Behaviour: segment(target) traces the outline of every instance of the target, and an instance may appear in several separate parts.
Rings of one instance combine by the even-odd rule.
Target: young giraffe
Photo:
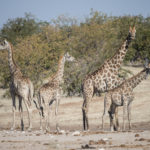
[[[32,128],[32,104],[34,89],[33,85],[29,78],[25,77],[21,72],[17,65],[15,63],[13,56],[13,52],[12,45],[7,41],[5,40],[0,43],[0,50],[8,50],[8,59],[10,72],[11,78],[10,87],[10,91],[12,99],[12,103],[13,119],[13,123],[11,129],[12,130],[16,129],[15,128],[15,118],[16,106],[16,102],[15,97],[18,96],[19,102],[19,109],[21,120],[21,129],[24,130],[23,115],[22,99],[27,109],[29,122],[29,126],[28,130],[31,130]]]
[[[108,85],[108,90],[110,90],[116,87],[120,84],[122,83],[122,81],[118,76],[118,72],[122,63],[127,52],[128,47],[132,40],[133,39],[135,38],[135,34],[136,32],[135,27],[131,28],[130,26],[129,33],[126,39],[119,50],[117,52],[112,58],[104,62],[103,66],[101,67],[97,70],[89,75],[86,76],[83,82],[83,96],[84,100],[82,108],[83,116],[83,124],[84,130],[88,130],[89,128],[88,117],[88,113],[89,103],[93,96],[95,88],[96,89],[101,92],[105,92],[106,90],[106,81]]]
[[[104,102],[105,104],[104,113],[102,119],[103,127],[104,125],[104,121],[106,118],[106,116],[109,112],[110,122],[110,128],[112,132],[114,129],[114,125],[113,121],[114,117],[114,114],[116,115],[116,128],[118,131],[119,126],[118,119],[118,114],[116,114],[114,113],[118,113],[118,110],[115,109],[119,106],[123,106],[123,130],[125,130],[126,125],[125,121],[128,115],[129,130],[130,128],[131,130],[131,104],[134,98],[133,91],[133,90],[142,80],[146,79],[146,78],[150,71],[150,64],[148,63],[146,63],[145,67],[142,71],[130,78],[126,80],[120,85],[116,88],[108,92],[105,96]]]
[[[61,85],[63,82],[64,66],[66,61],[74,61],[74,57],[71,56],[67,53],[60,57],[60,59],[58,65],[58,69],[55,75],[50,78],[49,82],[45,84],[39,89],[38,94],[38,103],[41,111],[40,116],[40,129],[42,129],[42,115],[45,118],[46,122],[46,130],[49,131],[49,122],[50,106],[55,100],[55,108],[56,126],[56,130],[59,131],[58,121],[57,118],[58,108],[60,100]]]

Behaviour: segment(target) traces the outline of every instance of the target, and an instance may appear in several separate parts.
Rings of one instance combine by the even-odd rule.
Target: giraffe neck
[[[131,34],[130,31],[126,39],[123,43],[121,47],[117,53],[111,58],[113,59],[110,59],[109,64],[113,64],[115,66],[113,67],[117,69],[115,70],[119,70],[119,69],[124,59],[128,49],[128,47],[131,42],[132,38],[131,39]]]
[[[65,63],[65,59],[62,55],[60,59],[61,60],[59,60],[57,73],[56,73],[54,81],[55,80],[56,80],[60,83],[64,82],[63,81],[64,67]]]
[[[142,80],[146,79],[147,76],[146,69],[143,69],[141,72],[131,78],[127,81],[129,83],[125,83],[129,85],[127,86],[130,86],[133,90]]]
[[[8,49],[8,60],[10,71],[11,75],[12,74],[16,71],[17,67],[14,60],[13,55],[13,51],[11,45],[10,45]]]

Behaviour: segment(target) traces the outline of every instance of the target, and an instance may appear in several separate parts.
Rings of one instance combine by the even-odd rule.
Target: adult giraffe
[[[106,90],[106,82],[107,84],[107,90],[110,90],[116,87],[122,83],[122,80],[119,79],[118,74],[120,68],[126,54],[128,49],[128,47],[131,42],[135,37],[136,32],[135,27],[131,28],[130,26],[129,33],[126,39],[123,43],[121,47],[116,53],[113,57],[105,61],[103,65],[98,69],[94,72],[86,76],[83,82],[83,97],[84,99],[82,108],[83,116],[83,126],[84,130],[88,130],[89,128],[88,117],[88,113],[89,103],[91,100],[93,96],[94,92],[95,89],[101,92],[105,92]]]
[[[5,40],[0,42],[0,50],[7,50],[8,52],[8,60],[10,73],[11,77],[10,84],[10,91],[12,99],[12,103],[13,119],[13,123],[11,129],[12,130],[16,129],[15,128],[15,119],[16,105],[16,101],[15,97],[18,96],[19,102],[19,110],[21,118],[21,129],[24,130],[23,115],[22,99],[27,109],[29,122],[29,126],[28,130],[30,131],[32,128],[32,106],[33,98],[34,88],[32,83],[29,78],[25,77],[22,73],[19,68],[16,64],[13,57],[13,52],[12,45],[7,41]]]

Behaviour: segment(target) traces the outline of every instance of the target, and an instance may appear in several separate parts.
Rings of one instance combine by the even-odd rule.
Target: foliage
[[[15,40],[18,38],[26,38],[24,37],[29,36],[33,34],[33,33],[37,33],[39,31],[40,23],[38,23],[34,17],[30,14],[26,13],[25,16],[26,17],[22,17],[13,19],[8,19],[7,23],[3,25],[3,28],[1,29],[0,36],[9,40],[12,44],[16,44],[17,41]]]
[[[67,95],[80,95],[82,92],[81,88],[82,82],[86,74],[92,72],[100,67],[106,59],[112,57],[116,51],[120,48],[128,33],[129,27],[135,25],[137,31],[136,38],[129,47],[129,50],[125,58],[125,62],[144,61],[142,60],[146,57],[150,58],[150,17],[145,18],[140,15],[138,16],[126,16],[118,17],[108,16],[100,12],[94,11],[92,10],[89,17],[85,18],[85,21],[80,23],[76,19],[63,16],[59,16],[56,20],[52,20],[50,23],[44,22],[37,23],[35,19],[30,16],[26,16],[23,18],[17,18],[13,20],[9,20],[4,26],[1,31],[1,36],[6,38],[14,44],[14,54],[15,60],[22,71],[25,75],[29,76],[34,83],[36,91],[42,83],[43,83],[44,79],[50,76],[56,72],[59,58],[62,52],[68,51],[72,55],[76,58],[76,62],[72,63],[67,63],[65,66],[64,82],[63,89]],[[7,56],[6,52],[0,52],[0,81],[3,87],[8,87],[9,75],[8,64],[7,60]],[[121,75],[125,76],[127,71],[123,71]]]

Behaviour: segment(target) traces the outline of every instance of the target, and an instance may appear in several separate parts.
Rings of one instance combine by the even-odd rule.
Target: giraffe
[[[145,79],[147,78],[147,76],[150,72],[150,63],[147,62],[145,65],[144,69],[137,74],[130,78],[126,80],[120,85],[114,89],[110,90],[105,96],[104,101],[104,113],[102,119],[102,123],[104,127],[104,121],[106,117],[107,116],[109,112],[110,122],[110,130],[113,131],[114,131],[114,125],[113,118],[114,120],[114,115],[115,113],[116,121],[116,127],[117,131],[119,129],[118,116],[118,109],[115,109],[119,107],[119,106],[123,106],[123,130],[125,130],[126,126],[126,122],[125,122],[127,117],[128,117],[129,129],[131,129],[131,106],[133,99],[134,101],[134,96],[133,91],[136,86]]]
[[[33,85],[29,78],[25,77],[22,73],[19,68],[16,64],[13,57],[13,46],[6,40],[2,41],[1,40],[0,46],[0,50],[7,50],[8,52],[8,59],[10,74],[11,78],[10,85],[10,92],[12,100],[12,107],[13,117],[13,121],[12,125],[11,130],[14,130],[15,128],[15,121],[16,103],[16,96],[18,97],[19,103],[19,111],[21,119],[21,128],[22,132],[24,129],[23,116],[23,112],[22,101],[23,101],[27,109],[28,114],[29,126],[28,130],[31,131],[32,127],[32,105],[34,89]]]
[[[105,61],[103,65],[98,69],[94,72],[86,76],[84,80],[83,81],[83,97],[84,99],[82,107],[83,119],[83,126],[84,130],[89,130],[88,116],[88,112],[89,104],[94,94],[94,91],[95,89],[99,91],[100,92],[105,92],[106,90],[106,81],[108,85],[108,90],[112,89],[118,86],[122,81],[118,76],[118,72],[120,68],[128,49],[128,47],[131,42],[135,37],[136,32],[135,27],[131,28],[130,26],[129,33],[126,39],[123,43],[121,47],[115,54],[113,57]]]
[[[64,66],[66,61],[70,61],[70,62],[74,61],[74,57],[70,56],[69,53],[65,53],[64,55],[60,57],[58,65],[58,69],[56,73],[50,79],[49,77],[49,82],[45,84],[39,89],[38,94],[38,104],[41,112],[40,113],[40,128],[42,131],[42,119],[45,118],[46,124],[46,128],[45,126],[46,131],[49,131],[49,121],[50,107],[53,103],[55,100],[55,111],[56,125],[56,129],[58,133],[59,131],[59,127],[57,117],[58,112],[58,108],[60,100],[61,85],[63,82]]]

